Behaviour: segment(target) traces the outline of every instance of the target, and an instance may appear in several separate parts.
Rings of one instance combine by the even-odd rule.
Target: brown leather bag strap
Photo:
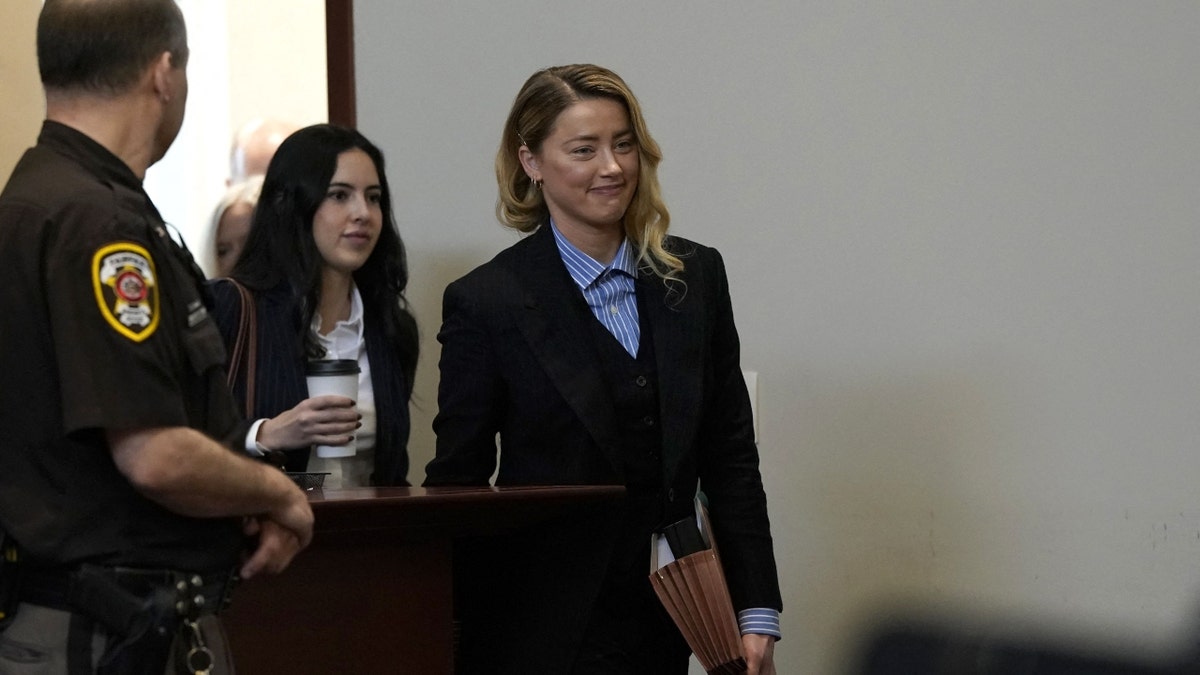
[[[240,301],[240,315],[237,335],[231,353],[227,377],[227,383],[231,390],[235,387],[239,374],[244,372],[246,385],[245,390],[245,417],[252,420],[254,406],[257,333],[257,321],[254,298],[249,290],[235,279],[226,278],[237,289]]]

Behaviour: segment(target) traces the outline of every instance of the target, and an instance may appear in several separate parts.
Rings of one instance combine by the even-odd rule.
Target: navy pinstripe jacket
[[[308,396],[304,372],[305,357],[296,338],[301,315],[286,282],[266,291],[252,290],[257,318],[256,383],[253,418],[273,417],[295,406]],[[381,321],[365,307],[364,332],[377,413],[375,465],[371,480],[373,485],[407,485],[408,460],[407,445],[410,429],[408,402],[413,387],[404,374],[398,354],[388,341]],[[241,318],[241,305],[237,289],[227,281],[218,279],[208,282],[214,301],[214,313],[228,352],[232,350]],[[308,461],[309,447],[287,450],[287,471],[304,471]],[[233,385],[233,392],[241,409],[245,408],[246,384],[244,371]]]

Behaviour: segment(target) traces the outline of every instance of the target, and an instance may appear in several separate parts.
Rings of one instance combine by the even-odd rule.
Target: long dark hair
[[[298,306],[297,345],[310,358],[324,355],[310,328],[320,298],[322,259],[314,240],[312,226],[315,212],[325,198],[341,153],[354,149],[363,150],[372,159],[380,181],[383,224],[377,244],[365,263],[352,275],[363,299],[365,321],[381,319],[390,342],[397,351],[410,388],[419,350],[417,327],[404,294],[408,279],[406,252],[395,222],[382,152],[357,130],[323,123],[299,129],[282,142],[268,166],[246,245],[231,275],[253,290],[266,291],[286,282]]]

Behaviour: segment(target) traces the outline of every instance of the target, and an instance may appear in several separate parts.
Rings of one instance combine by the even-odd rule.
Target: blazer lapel
[[[644,269],[639,271],[638,288],[646,300],[643,304],[653,336],[658,373],[665,484],[672,484],[680,460],[694,443],[703,386],[702,327],[695,293],[670,292],[659,277]]]
[[[514,272],[521,281],[524,298],[523,312],[517,319],[517,325],[547,374],[597,445],[608,458],[619,476],[624,477],[619,452],[615,406],[601,369],[587,321],[590,312],[564,266],[549,227],[543,226],[531,236],[525,258]]]
[[[396,465],[400,454],[397,450],[404,447],[407,441],[408,419],[407,401],[403,387],[408,385],[396,376],[402,369],[393,345],[388,339],[381,319],[364,312],[364,339],[371,372],[371,385],[375,409],[388,413],[376,416],[376,449],[374,461],[374,480],[381,485],[405,484],[407,471],[407,461],[404,465],[402,474]],[[398,426],[402,427],[394,433]]]

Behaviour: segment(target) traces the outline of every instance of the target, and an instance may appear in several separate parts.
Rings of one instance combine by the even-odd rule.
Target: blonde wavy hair
[[[665,281],[675,280],[684,267],[682,260],[663,248],[670,222],[669,213],[662,199],[657,168],[662,159],[660,148],[649,133],[638,101],[624,81],[615,73],[605,68],[589,64],[574,64],[543,69],[533,74],[525,83],[517,95],[505,124],[495,163],[499,194],[496,210],[497,217],[502,224],[525,233],[534,231],[549,221],[549,211],[542,194],[525,172],[519,158],[520,146],[525,145],[535,154],[552,131],[558,116],[572,105],[582,100],[604,98],[620,102],[629,114],[639,152],[639,182],[623,220],[625,235],[636,248],[638,265],[647,268]]]

